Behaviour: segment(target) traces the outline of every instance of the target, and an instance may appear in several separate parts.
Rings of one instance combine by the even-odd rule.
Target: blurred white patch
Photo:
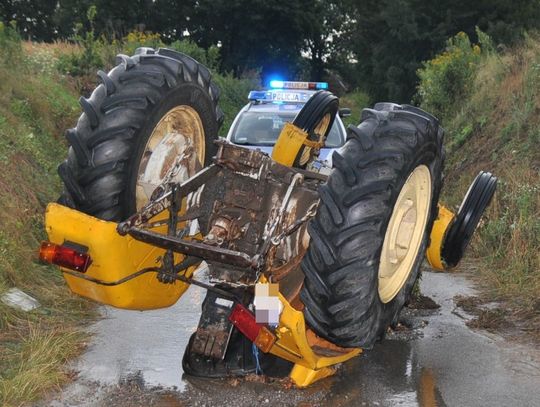
[[[25,293],[17,288],[12,288],[4,293],[0,298],[3,303],[13,308],[21,310],[27,312],[32,310],[41,306],[41,304],[34,298]]]

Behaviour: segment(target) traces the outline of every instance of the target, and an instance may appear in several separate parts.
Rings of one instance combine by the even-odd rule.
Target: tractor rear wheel
[[[208,163],[215,150],[214,142],[224,115],[217,105],[220,89],[212,82],[209,70],[191,58],[178,52],[166,49],[139,48],[134,56],[118,55],[118,65],[108,73],[98,72],[101,82],[88,99],[79,99],[83,110],[76,127],[67,131],[66,136],[70,145],[67,160],[59,166],[58,171],[64,183],[64,191],[58,202],[104,220],[121,221],[142,207],[149,199],[154,189],[165,180],[179,182],[186,179]]]
[[[359,347],[370,348],[384,333],[388,326],[397,321],[398,314],[408,298],[418,275],[437,208],[443,160],[443,132],[435,118],[417,108],[384,103],[363,111],[361,124],[357,127],[349,127],[348,139],[343,148],[332,155],[333,169],[327,181],[319,190],[320,202],[316,216],[308,226],[311,242],[302,263],[305,279],[301,294],[306,322],[318,335],[342,347]]]

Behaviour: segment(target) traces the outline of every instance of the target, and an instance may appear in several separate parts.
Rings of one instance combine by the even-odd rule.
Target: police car
[[[253,90],[248,94],[249,103],[243,107],[234,120],[228,132],[227,139],[230,143],[255,149],[259,149],[264,152],[270,154],[285,123],[291,122],[313,94],[320,90],[328,90],[328,84],[324,82],[302,82],[280,81],[275,80],[270,82],[270,90]],[[350,109],[340,109],[340,114],[336,118],[326,140],[325,147],[321,149],[318,160],[311,169],[326,173],[331,166],[331,157],[334,150],[340,147],[345,143],[346,135],[345,127],[339,116],[343,117],[350,114]]]

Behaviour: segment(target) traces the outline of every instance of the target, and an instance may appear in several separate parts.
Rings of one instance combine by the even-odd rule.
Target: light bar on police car
[[[324,82],[301,82],[291,81],[271,80],[270,83],[270,87],[274,89],[286,89],[309,90],[325,90],[329,88],[328,83]]]

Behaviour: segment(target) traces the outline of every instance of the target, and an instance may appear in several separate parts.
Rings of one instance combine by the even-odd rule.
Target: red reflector
[[[91,258],[88,254],[79,252],[71,248],[64,246],[48,242],[42,242],[40,248],[39,257],[41,261],[81,272],[86,272],[91,263]]]
[[[229,320],[234,324],[236,328],[246,336],[250,341],[254,342],[263,326],[263,325],[257,323],[254,315],[245,307],[241,304],[237,303],[229,316]]]

